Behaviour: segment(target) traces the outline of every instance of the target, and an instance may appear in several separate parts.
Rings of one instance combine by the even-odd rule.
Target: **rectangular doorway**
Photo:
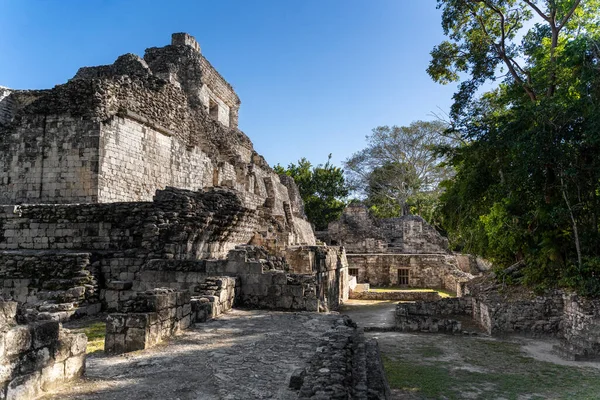
[[[411,271],[407,268],[400,268],[402,269],[398,269],[398,285],[401,286],[408,286],[409,284],[409,271]]]

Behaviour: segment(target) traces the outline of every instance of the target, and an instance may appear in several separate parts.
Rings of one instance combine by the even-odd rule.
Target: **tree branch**
[[[568,21],[572,16],[576,9],[579,5],[581,1],[582,0],[576,0],[571,8],[563,18],[557,26],[558,30],[562,29]]]

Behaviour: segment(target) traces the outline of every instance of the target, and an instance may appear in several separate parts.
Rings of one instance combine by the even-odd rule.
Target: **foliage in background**
[[[364,199],[365,203],[377,217],[395,217],[415,212],[432,222],[437,198],[439,194],[439,183],[450,176],[451,169],[444,165],[444,157],[440,155],[439,149],[454,145],[454,139],[447,135],[448,126],[440,121],[416,121],[407,126],[382,126],[375,128],[367,138],[367,147],[353,155],[344,162],[348,180],[354,192]]]
[[[300,195],[304,202],[305,212],[309,221],[314,224],[316,230],[326,230],[329,222],[336,220],[340,217],[346,205],[345,199],[348,195],[348,189],[344,177],[344,172],[341,168],[331,165],[331,153],[326,163],[314,166],[305,158],[300,159],[297,164],[290,163],[286,169],[278,164],[273,169],[279,174],[284,174],[293,177],[299,189]]]
[[[584,294],[600,295],[600,200],[600,22],[600,1],[563,0],[559,1],[511,0],[466,1],[462,0],[438,0],[438,7],[442,9],[442,25],[449,40],[434,48],[428,73],[438,82],[447,83],[466,77],[460,84],[451,113],[453,129],[460,134],[465,145],[446,151],[456,176],[442,185],[447,189],[442,196],[441,215],[443,226],[449,233],[455,248],[485,256],[502,268],[518,262],[525,262],[522,281],[539,289],[557,286],[573,287]],[[500,80],[499,86],[481,95],[476,91],[486,82]],[[535,16],[538,21],[520,37],[520,29]]]

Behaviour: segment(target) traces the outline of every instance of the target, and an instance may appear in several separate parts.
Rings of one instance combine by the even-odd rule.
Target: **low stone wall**
[[[191,323],[191,313],[190,294],[186,291],[176,291],[172,289],[163,289],[159,288],[137,294],[124,309],[124,313],[110,314],[107,319],[106,328],[105,352],[116,354],[149,348],[160,342],[164,338],[172,336],[189,327]]]
[[[0,399],[33,399],[42,395],[46,392],[81,376],[85,369],[85,355],[87,340],[86,334],[72,334],[60,326],[59,322],[53,321],[41,321],[22,325],[16,324],[17,302],[0,302],[0,346],[2,350],[0,358]]]
[[[473,296],[473,319],[477,322],[490,334],[518,334],[536,336],[560,336],[560,327],[564,311],[562,292],[557,291],[547,296],[533,296],[527,299],[511,300],[503,298],[496,294],[488,296]]]
[[[421,292],[399,291],[373,292],[375,291],[359,292],[351,291],[349,297],[350,299],[361,300],[382,300],[405,301],[435,301],[441,299],[438,292]]]
[[[388,399],[391,393],[388,385],[376,340],[365,341],[363,329],[357,329],[356,325],[346,315],[335,321],[334,325],[320,344],[307,369],[300,369],[295,371],[290,378],[290,389],[299,390],[299,398],[304,399]]]
[[[284,309],[312,311],[319,311],[319,300],[317,296],[316,278],[312,275],[292,274],[288,274],[282,271],[268,271],[261,274],[246,274],[241,277],[242,284],[241,287],[242,291],[241,300],[243,306],[270,309]]]
[[[563,339],[560,345],[554,348],[562,357],[572,360],[594,360],[600,358],[600,300],[583,298],[574,294],[565,294],[563,298],[564,304],[564,311],[562,323],[562,331]]]
[[[194,297],[191,301],[193,322],[203,322],[216,317],[231,310],[235,304],[239,302],[240,284],[239,278],[227,277],[209,277],[201,284],[194,289]]]
[[[395,329],[402,331],[441,332],[452,333],[460,332],[462,328],[461,322],[455,319],[444,317],[455,315],[472,315],[472,302],[470,298],[450,298],[436,301],[411,303],[401,303],[396,306],[396,316]]]

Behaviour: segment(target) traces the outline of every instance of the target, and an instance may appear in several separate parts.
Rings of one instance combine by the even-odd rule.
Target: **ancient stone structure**
[[[467,281],[480,272],[476,259],[470,256],[451,253],[448,249],[448,241],[419,216],[409,215],[398,218],[377,219],[373,217],[364,205],[354,204],[347,207],[340,219],[329,224],[327,232],[317,232],[317,236],[327,244],[344,246],[347,253],[350,275],[357,276],[357,283],[369,283],[374,286],[396,286],[438,288],[446,289],[455,292],[460,292],[460,284]]]
[[[115,353],[147,348],[195,323],[215,317],[236,305],[269,309],[317,311],[336,309],[348,296],[347,256],[340,247],[318,246],[293,179],[278,176],[254,150],[249,138],[237,128],[240,100],[232,88],[204,57],[195,38],[183,33],[173,35],[171,45],[147,49],[143,58],[130,54],[122,55],[111,65],[81,68],[71,80],[48,90],[11,90],[0,86],[0,205],[0,264],[0,297],[18,301],[20,313],[26,321],[60,321],[105,310],[112,312],[107,327],[106,351]]]
[[[560,338],[562,343],[553,349],[562,357],[572,360],[587,360],[600,358],[600,302],[596,299],[588,299],[560,290],[551,291],[545,295],[535,295],[529,291],[500,291],[496,285],[480,278],[467,284],[467,295],[463,297],[420,302],[409,304],[398,304],[396,311],[396,329],[404,331],[418,331],[455,333],[461,331],[461,317],[468,316],[490,335],[515,334],[533,336],[551,336]]]
[[[0,301],[0,399],[12,400],[27,399],[33,399],[64,383],[80,377],[85,369],[85,352],[87,341],[85,334],[73,334],[62,328],[58,322],[52,321],[42,321],[31,323],[17,323],[17,303]]]

